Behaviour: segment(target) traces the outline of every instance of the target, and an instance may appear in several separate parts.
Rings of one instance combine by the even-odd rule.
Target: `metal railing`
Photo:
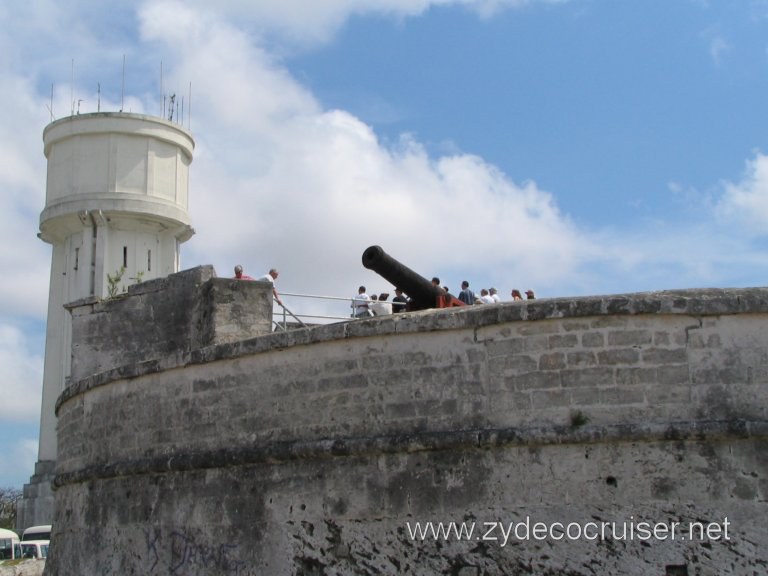
[[[324,314],[298,314],[293,312],[284,304],[280,305],[275,300],[275,309],[273,309],[273,323],[275,330],[280,330],[284,331],[289,329],[289,325],[294,323],[301,327],[307,327],[305,320],[313,324],[331,323],[328,321],[348,321],[352,319],[349,315],[345,316],[341,316]],[[353,299],[341,297],[314,295],[284,292],[280,292],[281,299],[287,297],[302,298],[314,300],[340,301],[351,303]]]

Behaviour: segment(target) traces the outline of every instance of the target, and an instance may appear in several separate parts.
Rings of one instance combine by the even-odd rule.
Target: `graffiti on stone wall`
[[[158,528],[144,530],[145,534],[150,575],[202,574],[212,573],[239,576],[248,576],[254,573],[240,556],[239,544],[227,542],[213,542],[204,535],[197,535],[185,530],[164,531]]]

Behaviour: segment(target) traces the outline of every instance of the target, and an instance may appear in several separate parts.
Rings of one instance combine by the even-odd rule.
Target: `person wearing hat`
[[[533,290],[530,289],[525,292],[527,299],[531,300],[535,299],[535,295]]]

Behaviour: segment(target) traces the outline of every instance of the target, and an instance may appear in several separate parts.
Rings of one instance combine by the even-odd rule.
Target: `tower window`
[[[151,250],[148,250],[147,257],[147,270],[150,271],[151,271]]]
[[[75,253],[74,270],[77,271],[79,267],[79,248],[75,248]]]
[[[127,246],[123,246],[123,267],[127,268],[128,266],[128,250]]]

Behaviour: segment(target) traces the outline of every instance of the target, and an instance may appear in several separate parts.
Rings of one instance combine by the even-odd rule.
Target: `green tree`
[[[14,529],[16,523],[17,509],[17,503],[22,497],[22,489],[6,487],[0,487],[0,528]]]

